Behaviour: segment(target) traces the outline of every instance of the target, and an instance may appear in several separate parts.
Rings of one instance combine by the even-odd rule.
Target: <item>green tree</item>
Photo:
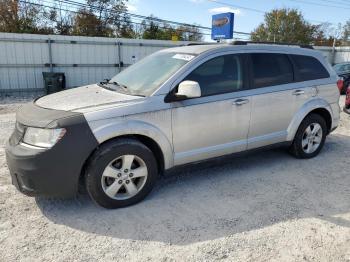
[[[143,20],[141,24],[142,38],[145,39],[159,39],[164,40],[165,35],[166,35],[163,29],[161,24],[158,22],[154,20],[157,18],[152,15],[150,15],[147,19]]]
[[[55,8],[49,8],[46,12],[46,16],[47,20],[51,22],[51,26],[53,29],[55,34],[64,35],[68,35],[72,34],[73,24],[73,20],[72,13],[67,11],[63,8],[63,4],[61,1],[57,1],[56,3],[55,1]]]
[[[137,38],[138,36],[132,23],[130,17],[127,13],[125,13],[120,16],[120,19],[119,24],[116,28],[115,33],[116,37],[127,38]]]
[[[73,35],[88,36],[110,36],[113,32],[109,29],[101,26],[101,21],[94,13],[89,10],[85,9],[80,9],[78,13],[75,16],[73,22],[73,26],[72,33]]]
[[[174,27],[167,23],[161,21],[152,15],[141,23],[141,25],[134,25],[127,11],[127,0],[85,0],[85,6],[75,12],[67,10],[66,3],[56,0],[54,6],[50,7],[45,7],[41,5],[41,0],[32,0],[29,2],[24,2],[17,0],[0,0],[0,32],[27,33],[57,34],[66,35],[98,36],[111,37],[171,40],[175,35],[178,40],[195,41],[202,40],[203,35],[197,26],[187,25]]]
[[[202,41],[203,39],[203,34],[200,30],[196,25],[183,25],[185,26],[181,26],[175,30],[179,33],[179,40],[186,41]]]
[[[350,41],[350,20],[348,20],[343,27],[343,35],[342,37],[343,41],[348,42]]]
[[[156,17],[151,14],[148,18],[142,21],[141,32],[141,38],[146,39],[171,40],[173,36],[176,36],[178,40],[183,41],[202,41],[203,35],[198,27],[194,25],[185,25],[177,27],[173,27],[169,24],[164,22],[162,23],[158,22]]]
[[[48,27],[44,21],[44,10],[39,5],[35,5],[34,6],[35,2],[27,3],[20,2],[16,0],[0,0],[0,32],[21,33],[27,33],[46,34],[53,33],[52,28]]]
[[[176,36],[180,38],[181,33],[175,29],[167,23],[162,23],[152,20],[156,17],[150,16],[149,19],[143,21],[142,24],[143,29],[142,38],[145,39],[167,40],[171,40],[172,36]]]
[[[111,35],[119,37],[127,37],[132,35],[132,25],[130,20],[130,16],[126,13],[127,9],[126,4],[127,0],[87,0],[87,3],[90,13],[94,13],[99,23],[96,29],[97,30],[96,34],[100,36],[111,36]]]
[[[127,12],[126,0],[86,0],[87,7],[80,9],[78,13],[73,17],[72,33],[76,35],[94,36],[115,37],[125,37],[130,38],[135,37],[135,35],[130,17]]]
[[[254,41],[259,41],[280,42],[291,43],[308,44],[312,43],[317,27],[307,22],[304,18],[300,11],[296,9],[288,9],[284,8],[282,9],[276,9],[269,12],[265,14],[265,18],[263,23],[258,26],[252,33],[251,39]]]
[[[314,37],[313,44],[317,46],[333,46],[334,42],[337,45],[341,45],[341,41],[342,27],[339,23],[337,27],[333,27],[331,23],[323,23],[316,26],[316,32],[314,33]]]

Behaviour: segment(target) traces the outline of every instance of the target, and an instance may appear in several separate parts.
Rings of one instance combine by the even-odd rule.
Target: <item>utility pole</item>
[[[336,49],[335,51],[336,42],[336,38],[334,37],[332,48],[332,55],[331,64],[334,65],[335,63],[335,53]]]

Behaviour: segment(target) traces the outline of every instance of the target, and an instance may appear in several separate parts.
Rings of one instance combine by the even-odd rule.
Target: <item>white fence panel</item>
[[[179,42],[152,40],[130,39],[123,39],[96,37],[41,35],[0,33],[0,93],[29,91],[38,90],[43,90],[44,86],[42,72],[64,72],[66,79],[66,86],[69,88],[98,82],[104,79],[112,77],[125,67],[158,50],[165,48],[187,44],[187,42]],[[337,63],[350,61],[350,47],[337,47],[334,52],[331,47],[316,47],[314,48],[322,52],[331,63]]]
[[[332,48],[330,47],[323,47],[317,46],[313,48],[316,50],[322,52],[323,56],[332,64],[333,57]]]
[[[350,60],[350,47],[337,47],[336,50],[335,63],[349,62]]]
[[[123,39],[96,37],[45,35],[17,34],[0,33],[0,92],[28,91],[43,90],[44,86],[42,72],[64,72],[66,79],[66,86],[69,88],[98,82],[106,78],[110,78],[127,66],[140,59],[160,49],[187,44],[186,42],[161,41],[155,40]]]

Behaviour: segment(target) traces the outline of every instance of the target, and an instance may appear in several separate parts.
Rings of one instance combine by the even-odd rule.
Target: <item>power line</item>
[[[331,0],[320,0],[320,1],[333,4],[344,6],[350,6],[349,4],[350,4],[348,1],[344,2],[342,2]]]
[[[186,26],[195,27],[201,29],[211,30],[211,28],[198,25],[185,23],[168,20],[158,18],[154,17],[150,17],[136,14],[130,13],[126,11],[118,11],[109,9],[105,9],[105,11],[108,11],[113,13],[117,13],[126,14],[132,17],[155,21],[159,22],[163,22],[171,24],[175,24],[181,26]],[[92,10],[99,10],[99,8],[97,6],[89,5],[70,0],[61,0],[61,2],[69,3],[69,4],[82,7],[94,9]]]
[[[241,9],[250,11],[263,14],[267,13],[268,11],[261,10],[259,9],[251,8],[243,6],[232,4],[224,2],[217,0],[206,0],[209,2],[220,4],[228,7],[239,8]],[[316,20],[307,19],[308,21],[318,23],[318,24],[325,23],[324,21],[320,21]],[[293,1],[294,0],[289,0],[289,1]],[[295,0],[296,1],[298,0]]]
[[[238,8],[251,11],[264,14],[267,12],[260,10],[256,9],[242,6],[238,5],[228,4],[230,3],[223,2],[216,0],[207,0],[207,1],[219,4],[225,5],[231,7]]]
[[[118,11],[109,9],[105,9],[106,11],[117,14],[126,14],[130,16],[130,17],[137,18],[145,20],[161,22],[178,25],[181,26],[186,26],[207,30],[211,30],[211,28],[202,26],[184,23],[174,21],[166,20],[154,17],[150,17],[134,14],[124,11]],[[94,10],[98,10],[98,7],[94,6],[90,6],[85,4],[73,1],[67,0],[60,0],[57,2],[68,4],[68,5],[81,7],[90,8]],[[40,4],[31,2],[24,0],[19,0],[19,3],[20,2],[33,5],[45,7],[47,8],[58,9],[65,11],[70,11],[79,13],[79,12],[71,10],[64,10],[61,8],[57,8],[57,7]],[[54,3],[43,0],[40,2],[47,2],[45,3],[56,4]]]
[[[152,21],[161,22],[183,26],[187,26],[205,30],[211,30],[211,27],[207,27],[194,24],[190,24],[186,23],[167,20],[155,17],[145,16],[128,12],[121,11],[120,13],[124,13],[132,17],[139,18]],[[99,10],[97,6],[93,6],[71,0],[60,0],[60,2],[64,2],[73,5],[87,8],[91,8],[95,10]],[[234,32],[235,34],[246,35],[250,35],[250,33],[235,31]],[[115,10],[107,9],[105,10],[112,12],[117,13]]]
[[[324,4],[318,2],[314,2],[302,0],[288,0],[291,1],[301,3],[307,4],[310,5],[316,5],[321,6],[334,8],[341,9],[346,9],[350,10],[350,5],[349,7],[343,6],[336,6],[332,5]]]
[[[41,7],[43,7],[58,10],[60,10],[77,14],[79,14],[90,15],[88,14],[71,10],[62,8],[57,8],[57,7],[40,4],[29,2],[24,0],[20,0],[18,1],[24,3]],[[209,35],[211,34],[200,32],[198,32],[187,30],[177,28],[174,30],[179,30],[186,33],[199,33],[203,35]],[[143,25],[142,23],[134,22],[135,21],[130,21],[131,24]],[[158,26],[158,28],[167,29],[170,27],[161,26]],[[87,25],[89,25],[88,23]]]
[[[60,10],[72,13],[79,14],[89,15],[90,14],[83,13],[81,12],[59,7],[51,6],[30,2],[23,0],[19,0],[19,2],[20,2],[31,5],[47,8],[56,10]],[[198,33],[202,35],[206,35],[208,36],[212,35],[210,33],[206,33],[194,31],[178,28],[172,28],[175,30],[185,33]],[[143,25],[145,24],[133,21],[128,21],[132,24],[137,25]],[[158,25],[158,28],[165,29],[169,29],[169,27]],[[235,38],[235,39],[244,40],[246,40],[247,39],[236,37]],[[44,2],[48,3],[47,1],[43,0],[41,1]],[[85,24],[88,25],[94,25],[95,27],[95,24]],[[145,20],[148,18],[146,17],[144,18],[147,18],[143,20]],[[52,3],[50,2],[49,2],[50,4]]]

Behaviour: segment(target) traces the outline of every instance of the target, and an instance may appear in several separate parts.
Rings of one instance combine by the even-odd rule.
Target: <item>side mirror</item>
[[[177,93],[175,93],[175,96],[178,98],[193,98],[200,97],[201,95],[201,90],[200,86],[198,82],[186,80],[187,81],[184,81],[179,84]]]

